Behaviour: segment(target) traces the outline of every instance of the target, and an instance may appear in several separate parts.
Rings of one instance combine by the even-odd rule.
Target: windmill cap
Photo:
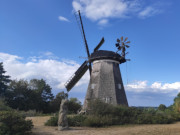
[[[126,62],[126,59],[125,58],[120,56],[119,54],[112,51],[102,50],[98,50],[100,51],[93,52],[90,57],[90,62],[92,62],[96,60],[100,60],[104,59],[115,60],[119,62],[120,64]]]

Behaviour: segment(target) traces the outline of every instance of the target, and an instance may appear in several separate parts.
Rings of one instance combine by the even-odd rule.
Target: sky
[[[3,62],[6,74],[10,75],[12,79],[22,79],[29,80],[33,78],[41,79],[45,79],[52,88],[52,92],[55,94],[62,91],[66,92],[64,85],[65,83],[85,60],[87,56],[79,27],[74,14],[79,10],[81,10],[82,17],[86,36],[90,52],[92,53],[94,48],[104,36],[105,42],[100,49],[105,50],[116,51],[115,43],[117,38],[122,36],[127,37],[131,41],[130,46],[127,50],[129,53],[126,57],[132,60],[120,65],[123,80],[128,101],[130,106],[157,106],[164,103],[167,106],[173,104],[173,100],[180,91],[180,64],[179,60],[180,56],[180,7],[180,0],[0,0],[0,62]],[[78,98],[83,103],[89,81],[89,72],[87,72],[74,88],[69,92],[69,96]]]

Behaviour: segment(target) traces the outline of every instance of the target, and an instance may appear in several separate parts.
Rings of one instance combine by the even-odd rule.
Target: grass
[[[180,122],[173,124],[164,124],[146,125],[129,125],[113,126],[102,128],[98,128],[80,127],[75,127],[77,128],[72,127],[72,130],[66,131],[65,132],[59,131],[58,132],[57,127],[50,127],[44,126],[44,124],[50,117],[51,116],[46,116],[44,117],[30,117],[27,119],[32,119],[34,125],[33,134],[34,135],[60,135],[58,134],[65,135],[97,135],[95,134],[102,135],[107,135],[111,134],[116,135],[179,135],[180,133]]]

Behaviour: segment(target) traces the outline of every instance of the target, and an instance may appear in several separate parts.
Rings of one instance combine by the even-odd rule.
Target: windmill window
[[[118,89],[121,89],[121,84],[118,84]]]
[[[105,99],[105,103],[111,103],[112,97],[105,97],[107,98],[103,98]]]
[[[108,98],[106,96],[105,101],[105,103],[108,103]]]
[[[91,89],[94,89],[96,84],[91,84]]]

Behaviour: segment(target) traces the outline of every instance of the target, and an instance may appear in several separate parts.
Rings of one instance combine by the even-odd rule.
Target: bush
[[[77,114],[78,112],[81,108],[81,102],[76,98],[70,98],[67,105],[68,107],[68,114]]]
[[[83,126],[83,123],[86,118],[86,116],[80,115],[74,115],[66,117],[68,118],[68,125],[71,126]],[[56,116],[53,116],[43,125],[48,126],[57,126],[58,120],[58,115],[54,115]]]
[[[87,116],[83,115],[72,115],[74,116],[69,116],[68,118],[68,122],[69,126],[84,126],[84,122],[87,118]]]
[[[25,117],[30,117],[37,116],[38,112],[37,114],[36,110],[30,110],[28,111],[17,111],[18,113]]]
[[[172,123],[178,120],[179,120],[180,116],[176,114],[172,111],[167,111],[166,107],[162,105],[160,105],[160,109],[156,110],[158,109],[151,108],[141,109],[133,107],[120,106],[120,105],[115,106],[108,104],[105,103],[99,100],[95,100],[89,103],[90,110],[88,112],[88,114],[93,115],[92,117],[88,117],[85,122],[87,126],[101,126],[112,125],[131,124],[167,124]],[[109,123],[106,123],[106,119],[107,121]]]
[[[24,117],[28,117],[41,116],[48,116],[52,114],[48,113],[50,114],[46,113],[38,112],[36,110],[32,110],[24,111],[14,110]]]
[[[33,125],[31,120],[25,120],[25,117],[23,117],[17,113],[13,111],[0,111],[0,135],[24,135],[28,134],[31,129],[32,129]]]
[[[167,108],[164,104],[160,104],[158,108],[158,110],[165,111],[166,107]]]
[[[172,111],[171,109],[167,108],[163,111],[159,110],[161,109],[148,108],[142,109],[144,108],[127,107],[119,105],[115,106],[108,104],[105,103],[99,100],[95,100],[89,103],[89,108],[90,108],[87,113],[89,115],[78,115],[68,116],[69,127],[70,126],[83,126],[98,127],[114,125],[136,124],[169,124],[174,122],[180,120],[180,116],[179,114]],[[57,125],[57,124],[58,119],[56,115],[56,118],[51,118],[48,123],[50,123],[45,125]]]
[[[107,116],[109,115],[103,116],[98,116],[90,115],[86,118],[88,119],[85,119],[83,124],[84,126],[97,127],[101,127],[113,125],[113,120],[112,116]]]
[[[0,111],[8,111],[13,110],[11,108],[5,105],[4,101],[0,99]]]
[[[114,109],[114,107],[112,105],[105,103],[100,100],[96,99],[96,100],[89,102],[88,105],[89,109],[87,113],[91,115],[108,115],[112,113]]]
[[[46,121],[44,125],[47,126],[57,126],[58,124],[58,116],[56,115],[54,116],[53,116],[47,121]]]

